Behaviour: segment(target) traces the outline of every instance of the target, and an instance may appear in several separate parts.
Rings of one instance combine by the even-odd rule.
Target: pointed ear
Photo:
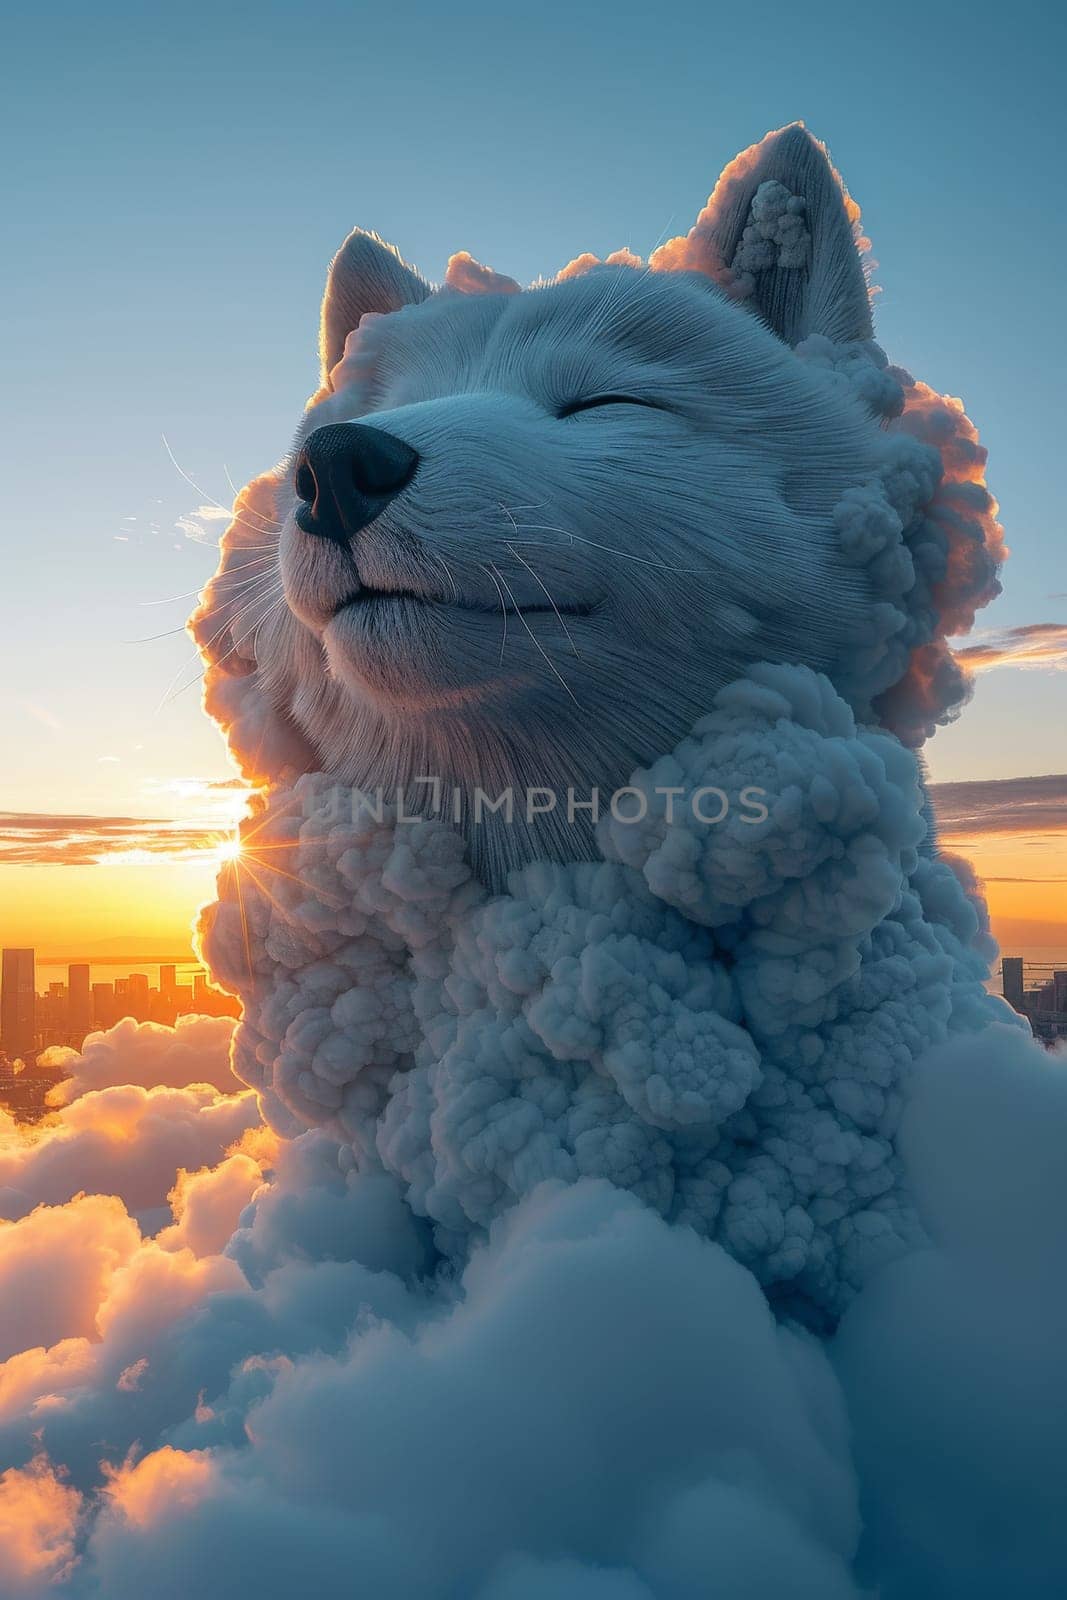
[[[715,278],[735,297],[746,301],[791,347],[815,333],[837,342],[872,339],[873,331],[864,259],[869,242],[861,237],[858,206],[850,198],[823,145],[798,122],[771,133],[745,151],[725,169],[693,230],[684,238],[670,241],[651,258],[656,269],[704,271]]]
[[[416,270],[403,261],[397,250],[372,233],[357,228],[347,238],[330,265],[322,307],[319,344],[324,384],[328,383],[328,375],[341,359],[347,335],[356,327],[364,313],[388,313],[408,304],[421,303],[431,292],[431,287]]]

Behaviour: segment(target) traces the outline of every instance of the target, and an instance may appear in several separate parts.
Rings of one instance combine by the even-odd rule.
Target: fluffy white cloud
[[[897,1122],[915,1060],[926,1047],[1010,1013],[982,987],[990,948],[979,903],[946,863],[927,856],[919,768],[894,736],[863,727],[827,680],[805,668],[763,666],[722,692],[688,739],[630,782],[639,821],[603,820],[600,864],[536,865],[512,873],[509,893],[489,898],[470,874],[459,835],[445,823],[380,820],[323,776],[273,790],[247,831],[244,860],[223,879],[220,902],[207,913],[205,946],[217,974],[245,997],[235,1059],[281,1133],[316,1125],[351,1147],[351,1160],[397,1174],[416,1213],[435,1223],[437,1246],[460,1261],[498,1214],[547,1179],[609,1178],[668,1216],[726,1244],[792,1312],[815,1326],[829,1325],[872,1268],[921,1237],[895,1149]],[[732,801],[726,817],[709,825],[724,794]]]
[[[931,1051],[919,1069],[899,1143],[928,1244],[880,1270],[856,1297],[829,1343],[775,1317],[753,1276],[720,1248],[603,1181],[543,1184],[495,1221],[458,1280],[440,1273],[392,1179],[344,1175],[323,1135],[304,1135],[282,1155],[277,1178],[259,1191],[225,1257],[200,1258],[141,1241],[115,1202],[76,1202],[13,1225],[28,1236],[44,1216],[62,1216],[72,1238],[101,1237],[101,1217],[79,1208],[110,1205],[118,1243],[28,1337],[74,1328],[93,1307],[94,1337],[75,1335],[13,1359],[3,1442],[14,1460],[0,1487],[9,1525],[34,1530],[4,1545],[12,1595],[203,1596],[219,1600],[250,1589],[270,1599],[353,1572],[381,1600],[469,1594],[483,1600],[696,1600],[711,1587],[732,1596],[859,1600],[875,1584],[891,1600],[926,1593],[962,1598],[1055,1594],[1066,1552],[1058,1501],[1063,1353],[1067,1314],[1057,1256],[1062,1201],[1063,1065],[1013,1029],[991,1028]]]
[[[901,1147],[930,1239],[929,1247],[891,1265],[851,1307],[840,1328],[834,1358],[847,1400],[864,1499],[866,1560],[889,1578],[882,1592],[891,1598],[934,1593],[948,1600],[992,1600],[1005,1592],[1049,1598],[1061,1589],[1067,1558],[1060,1490],[1067,1409],[1067,1289],[1062,1268],[1062,1237],[1067,1195],[1063,1142],[1067,1119],[1067,1054],[1047,1054],[1015,1030],[993,1029],[977,1037],[957,1039],[928,1058],[903,1122]]]
[[[203,1084],[181,1089],[130,1084],[84,1093],[36,1128],[0,1127],[0,1218],[14,1220],[39,1205],[59,1205],[81,1192],[116,1195],[150,1229],[169,1219],[168,1196],[181,1168],[194,1171],[219,1161],[227,1149],[260,1123],[259,1110],[253,1093],[221,1094]]]
[[[243,1087],[230,1068],[229,1046],[235,1024],[229,1017],[181,1016],[173,1027],[125,1018],[109,1030],[89,1034],[80,1051],[54,1046],[45,1058],[63,1069],[64,1079],[50,1095],[53,1105],[67,1105],[85,1093],[121,1085],[184,1088],[197,1084],[209,1084],[220,1093],[233,1094]]]

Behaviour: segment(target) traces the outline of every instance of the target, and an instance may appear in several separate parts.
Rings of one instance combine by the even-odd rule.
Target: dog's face
[[[323,317],[324,388],[309,408],[292,455],[235,526],[224,568],[238,596],[241,569],[262,579],[276,531],[280,595],[261,582],[262,615],[249,611],[257,682],[278,717],[306,743],[306,762],[367,789],[434,777],[468,801],[476,788],[610,789],[680,739],[720,687],[757,659],[799,661],[830,672],[844,649],[861,638],[872,600],[863,570],[843,557],[831,514],[848,487],[869,479],[880,443],[877,421],[849,392],[797,358],[789,341],[815,331],[869,337],[867,298],[841,192],[821,152],[789,181],[808,185],[802,207],[781,207],[753,244],[761,173],[750,173],[718,229],[719,281],[691,267],[700,226],[660,271],[612,264],[523,292],[491,275],[483,293],[430,288],[372,235],[354,234],[333,265]],[[490,879],[531,854],[582,855],[591,847],[559,809],[532,829],[471,843]],[[744,271],[758,292],[748,305],[736,297]]]
[[[280,543],[280,565],[288,609],[322,644],[330,674],[350,704],[350,725],[310,729],[332,771],[351,761],[352,727],[382,718],[417,742],[449,723],[474,742],[577,716],[619,751],[615,770],[684,731],[718,686],[754,658],[798,658],[827,667],[863,604],[860,583],[837,551],[828,514],[846,484],[869,468],[872,424],[807,372],[775,337],[713,286],[696,278],[617,267],[517,295],[444,295],[373,322],[358,338],[360,376],[317,409],[295,461]]]

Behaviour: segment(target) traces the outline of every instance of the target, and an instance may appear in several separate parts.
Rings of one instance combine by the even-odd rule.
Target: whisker
[[[277,551],[279,544],[278,538],[271,542],[263,545],[238,544],[227,547],[228,550],[251,553]],[[217,548],[223,549],[221,541]]]
[[[233,621],[240,619],[247,610],[274,594],[283,592],[280,580],[275,584],[268,577],[239,604],[235,605],[225,621],[203,648],[208,648],[231,626]],[[225,601],[204,614],[205,619],[224,611],[230,612],[230,601]]]
[[[548,599],[567,638],[570,643],[575,655],[580,658],[580,654],[575,644],[572,636],[551,594],[542,580],[534,570],[514,548],[512,544],[508,543],[507,547],[512,555],[519,561],[534,578]],[[518,525],[512,511],[504,504],[500,503],[505,515],[511,523],[514,530],[518,532]]]
[[[239,568],[228,568],[206,580],[195,589],[181,595],[175,595],[164,600],[139,602],[142,606],[162,604],[206,594],[210,589],[211,593],[233,594],[243,587],[253,586],[278,574],[277,564],[272,561],[266,561],[258,564],[248,563]],[[258,566],[258,570],[253,570],[254,566]]]
[[[532,576],[547,597],[560,625],[570,644],[575,656],[581,659],[580,654],[564,618],[547,587],[529,563],[508,543],[507,547],[516,558]]]
[[[500,651],[500,664],[503,664],[504,654],[506,643],[508,627],[506,603],[501,585],[494,572],[488,567],[482,566],[481,569],[487,573],[496,588],[502,611],[503,621],[503,627]]]
[[[227,511],[230,520],[227,527],[238,526],[245,527],[252,533],[256,535],[273,534],[276,530],[262,528],[245,522],[231,511]],[[221,551],[225,548],[222,537],[215,540],[204,538],[196,538],[189,534],[183,534],[189,543],[209,549]],[[274,545],[255,546],[248,545],[239,547],[250,550],[262,550],[274,548]],[[195,516],[195,512],[185,514],[189,517]]]
[[[232,605],[245,591],[248,599],[263,592],[276,583],[281,583],[280,575],[273,567],[267,570],[235,582],[223,584],[213,583],[209,590],[204,590],[204,598],[210,598],[216,601],[207,614],[226,605]]]
[[[137,645],[177,635],[186,631],[185,624],[156,634],[135,639],[128,639],[120,641],[123,645]]]
[[[204,501],[229,514],[231,510],[203,489],[181,466],[174,454],[164,433],[160,435],[165,449],[173,465],[180,475],[201,497]],[[269,525],[257,529],[261,534],[266,532],[275,525],[274,519],[263,518],[261,513],[253,511],[253,514]],[[241,521],[238,517],[233,517],[233,521]]]
[[[493,569],[502,582],[510,597],[517,616],[529,635],[535,646],[572,701],[580,708],[578,701],[536,636],[518,605],[507,581],[494,564]]]
[[[249,574],[253,579],[278,570],[278,563],[273,556],[263,556],[253,560],[219,568],[201,587],[205,588],[209,586],[215,587],[232,579],[238,582],[247,580],[244,574]]]
[[[442,556],[436,551],[427,550],[426,552],[443,570],[450,584],[454,601],[459,599],[459,593],[454,574],[447,564]]]
[[[197,641],[191,656],[182,662],[169,683],[153,715],[157,715],[171,697],[171,691],[177,681],[192,661],[209,652],[212,646],[241,618],[251,605],[261,604],[269,598],[269,591],[265,591],[242,606],[218,628],[206,642]],[[219,665],[240,645],[240,638],[230,648],[214,665]],[[279,584],[278,595],[270,609],[284,603],[284,592]]]
[[[225,598],[208,611],[195,613],[198,626],[223,612],[228,612],[232,618],[238,619],[252,606],[281,591],[280,587],[269,581],[263,582],[249,593],[239,604],[234,605],[232,598]],[[183,627],[187,630],[192,619],[187,619]],[[176,628],[175,632],[183,630]],[[228,622],[223,624],[224,629]]]
[[[218,586],[219,579],[209,578],[192,590],[172,596],[138,602],[135,603],[140,607],[145,607],[169,604],[195,597],[199,595],[210,586]]]
[[[261,617],[234,642],[229,649],[217,660],[208,664],[212,667],[218,667],[232,654],[236,652],[247,638],[257,632],[270,618],[281,610],[285,603],[284,594],[281,594]],[[202,680],[208,669],[206,665],[193,679],[172,694],[168,690],[156,709],[156,714],[198,682]],[[176,677],[183,671],[188,663],[184,663]],[[225,631],[225,626],[215,637]]]
[[[238,496],[240,491],[229,472],[227,464],[223,462],[223,472],[229,487],[233,494],[235,501]]]
[[[691,568],[675,566],[668,563],[638,556],[597,542],[576,534],[569,530],[549,525],[522,524],[518,526],[523,530],[538,531],[551,531],[559,533],[570,539],[619,558],[654,567],[660,570],[708,578],[710,569],[706,568]],[[542,548],[546,547],[546,542],[521,539],[514,542]]]

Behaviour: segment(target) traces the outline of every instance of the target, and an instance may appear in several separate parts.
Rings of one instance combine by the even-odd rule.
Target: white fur
[[[943,642],[944,574],[951,567],[963,612],[995,594],[996,536],[984,486],[937,521],[939,460],[913,422],[918,388],[873,345],[850,204],[817,142],[794,127],[737,158],[692,234],[661,253],[654,266],[573,264],[561,281],[524,291],[475,263],[436,293],[373,234],[354,233],[332,264],[321,321],[325,384],[307,410],[295,446],[321,425],[363,419],[406,441],[421,458],[412,483],[343,549],[297,527],[291,457],[240,501],[219,577],[194,625],[209,660],[208,699],[247,767],[262,776],[285,763],[425,801],[420,776],[461,791],[461,820],[479,875],[498,888],[511,868],[540,857],[591,859],[592,826],[566,822],[565,790],[608,792],[680,738],[723,686],[759,659],[801,664],[826,672],[864,721],[883,721],[915,743],[966,694]],[[550,787],[561,803],[533,825],[470,825],[473,794]],[[967,419],[917,408],[929,438],[952,442]],[[359,589],[412,591],[423,599],[344,604]],[[560,415],[573,403],[608,393],[643,401]],[[964,559],[949,562],[952,543],[969,545]],[[276,542],[280,582],[269,582]]]

